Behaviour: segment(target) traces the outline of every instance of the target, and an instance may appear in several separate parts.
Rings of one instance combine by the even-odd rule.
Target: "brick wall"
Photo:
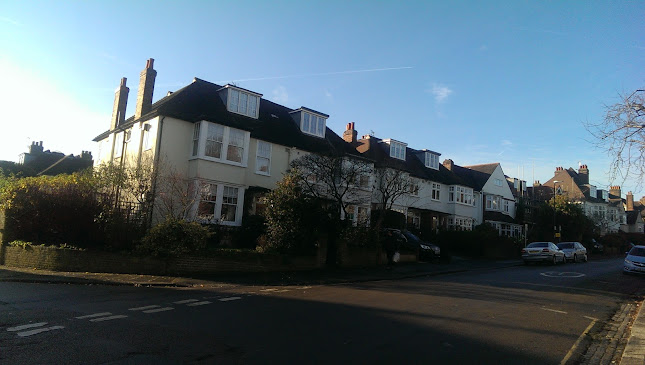
[[[141,258],[103,252],[97,252],[59,249],[39,246],[30,246],[26,248],[3,246],[0,250],[0,263],[7,266],[42,269],[60,271],[77,271],[159,275],[227,272],[251,272],[274,271],[304,270],[322,267],[317,257],[292,257],[254,253],[227,254],[226,257],[187,257],[165,260],[150,258]]]

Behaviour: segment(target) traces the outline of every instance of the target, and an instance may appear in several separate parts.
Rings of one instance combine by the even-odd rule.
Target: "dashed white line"
[[[46,332],[54,330],[62,329],[65,327],[63,326],[53,326],[51,327],[41,328],[32,330],[30,331],[19,332],[16,334],[20,337],[26,337],[30,336],[44,332]]]
[[[161,308],[147,310],[144,310],[143,313],[154,313],[167,311],[174,310],[174,308],[172,307],[165,307]]]
[[[29,324],[17,326],[15,327],[7,328],[7,331],[11,332],[20,331],[26,329],[38,327],[41,327],[47,324],[47,322],[41,322],[37,323]]]
[[[87,315],[75,317],[77,319],[83,319],[94,318],[99,317],[108,316],[112,314],[111,312],[101,312],[103,313],[98,313]]]
[[[263,289],[259,291],[261,292],[271,292],[279,290],[274,288],[270,288],[268,289]]]
[[[189,306],[198,306],[210,304],[213,302],[207,301],[202,301],[200,302],[193,302],[186,305]]]
[[[219,301],[224,302],[230,301],[237,300],[241,299],[241,297],[227,297],[229,298],[225,298],[219,299]]]
[[[553,312],[563,314],[567,314],[567,312],[553,309],[545,308],[540,308],[540,309]]]
[[[198,302],[200,300],[196,299],[186,299],[188,300],[184,300],[173,302],[173,304],[185,304],[194,302]]]
[[[127,310],[132,311],[144,311],[150,309],[156,308],[160,308],[160,306],[158,305],[150,305],[148,306],[140,307],[130,308]]]
[[[99,322],[111,320],[124,318],[129,317],[126,315],[114,315],[112,316],[96,318],[89,320],[92,322]]]
[[[596,318],[588,316],[583,316],[584,318],[594,321],[598,321],[598,318]]]

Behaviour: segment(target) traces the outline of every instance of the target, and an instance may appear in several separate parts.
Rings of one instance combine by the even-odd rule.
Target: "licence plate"
[[[534,251],[529,251],[530,254],[538,254],[542,251],[541,250],[538,250]]]

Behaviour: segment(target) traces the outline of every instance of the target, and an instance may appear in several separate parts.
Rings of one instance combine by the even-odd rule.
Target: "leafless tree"
[[[376,169],[375,176],[374,194],[377,201],[377,207],[379,214],[376,224],[377,229],[380,229],[385,219],[385,215],[387,211],[392,209],[394,203],[403,198],[408,197],[413,188],[413,182],[408,173],[388,167],[380,167]]]
[[[305,193],[320,199],[331,201],[340,209],[346,213],[349,205],[370,203],[369,180],[372,173],[372,164],[362,159],[348,157],[340,155],[324,156],[316,154],[308,154],[292,162],[291,168],[300,172],[300,179],[299,183]],[[339,210],[336,218],[340,219],[340,210]]]
[[[620,95],[620,101],[615,104],[606,106],[606,113],[603,120],[597,124],[586,123],[585,127],[595,138],[594,145],[607,152],[613,159],[610,169],[610,180],[621,179],[623,182],[627,180],[635,180],[637,189],[642,188],[645,176],[645,90],[637,90],[628,95]]]

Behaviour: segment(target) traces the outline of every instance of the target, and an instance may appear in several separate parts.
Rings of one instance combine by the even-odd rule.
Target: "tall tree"
[[[606,112],[602,121],[598,123],[586,123],[585,127],[595,138],[595,146],[608,153],[613,159],[610,169],[610,180],[620,179],[624,181],[628,180],[634,180],[638,189],[642,188],[645,178],[645,90],[639,89],[628,95],[620,95],[620,101],[615,104],[606,106]]]

